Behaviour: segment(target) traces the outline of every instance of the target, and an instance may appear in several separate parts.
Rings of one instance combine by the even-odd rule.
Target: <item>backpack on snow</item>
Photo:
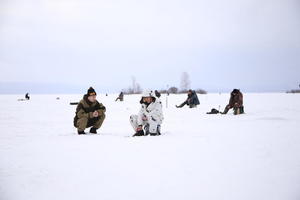
[[[216,114],[220,113],[220,111],[214,108],[213,109],[212,108],[210,112],[207,112],[207,114]]]

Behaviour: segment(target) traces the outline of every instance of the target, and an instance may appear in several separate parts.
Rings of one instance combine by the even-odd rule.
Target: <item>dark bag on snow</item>
[[[207,112],[207,114],[216,114],[220,113],[217,109],[213,108],[213,110],[212,108],[210,112]]]

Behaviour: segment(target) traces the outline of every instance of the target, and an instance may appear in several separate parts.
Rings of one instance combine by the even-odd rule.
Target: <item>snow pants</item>
[[[102,115],[96,118],[88,118],[82,117],[84,118],[79,118],[77,121],[77,126],[76,126],[79,132],[80,131],[84,131],[86,128],[91,127],[98,129],[102,126],[103,123],[105,118],[105,114]]]
[[[145,121],[144,120],[142,125],[145,130],[146,134],[160,134],[160,128],[161,122],[162,121],[158,120],[149,119]],[[138,115],[131,115],[130,118],[130,122],[134,130],[135,131],[136,131],[139,125],[138,122]]]

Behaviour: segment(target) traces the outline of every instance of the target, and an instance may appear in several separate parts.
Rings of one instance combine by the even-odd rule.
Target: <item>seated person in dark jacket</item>
[[[177,108],[182,108],[183,106],[187,105],[191,108],[193,108],[198,107],[196,106],[200,104],[200,103],[197,95],[195,91],[191,90],[188,91],[188,96],[187,100],[182,103],[182,104],[178,106],[176,105]]]
[[[243,114],[244,113],[243,98],[243,94],[238,89],[234,89],[231,93],[230,99],[228,104],[225,109],[221,114],[227,114],[229,110],[233,108],[234,109],[234,113],[235,115],[239,114]]]
[[[117,100],[123,101],[124,99],[124,94],[125,93],[121,92],[118,97],[115,101],[119,101]]]
[[[92,127],[89,132],[92,133],[97,134],[97,130],[101,127],[105,117],[106,108],[100,103],[96,100],[96,94],[95,90],[91,87],[90,87],[87,92],[87,93],[80,102],[77,107],[76,111],[76,115],[74,119],[74,125],[78,130],[78,134],[85,134],[84,130],[89,127]]]
[[[25,98],[26,100],[30,100],[30,98],[29,93],[26,93]]]

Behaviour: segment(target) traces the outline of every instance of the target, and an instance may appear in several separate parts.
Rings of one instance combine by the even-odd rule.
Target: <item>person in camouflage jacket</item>
[[[102,126],[103,122],[104,122],[106,109],[104,105],[100,103],[96,100],[96,95],[97,95],[95,91],[92,87],[90,87],[87,92],[79,103],[76,109],[76,115],[74,118],[74,125],[77,129],[78,130],[78,134],[85,134],[85,132],[84,132],[86,128],[91,127],[90,132],[91,133],[97,134],[97,129],[98,129]]]

